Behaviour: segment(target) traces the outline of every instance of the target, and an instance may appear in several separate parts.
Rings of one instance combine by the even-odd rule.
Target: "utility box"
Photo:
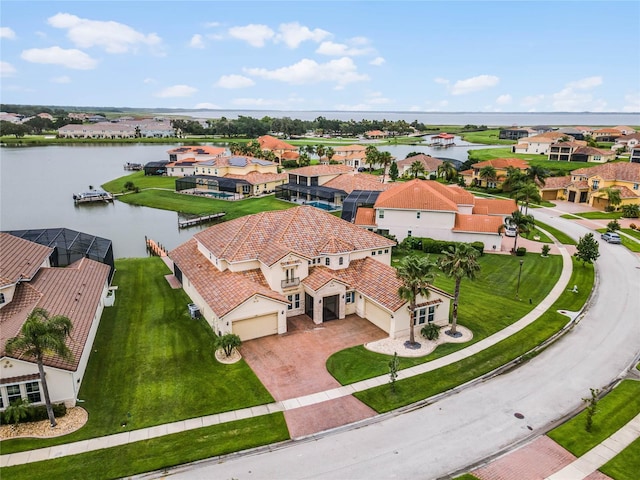
[[[192,303],[188,304],[188,308],[190,316],[192,319],[196,319],[200,317],[200,312],[199,308],[196,304]]]

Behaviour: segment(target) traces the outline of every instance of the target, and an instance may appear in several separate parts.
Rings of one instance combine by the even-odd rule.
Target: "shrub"
[[[25,416],[21,418],[20,422],[32,422],[44,420],[48,420],[48,414],[45,405],[28,405]],[[66,404],[62,403],[52,405],[54,416],[58,418],[65,416],[67,412]],[[4,424],[13,423],[13,418],[9,418],[7,414],[8,407],[7,410],[0,415],[0,424]]]
[[[234,349],[240,346],[242,342],[240,338],[237,334],[227,333],[217,338],[216,339],[215,345],[217,349],[222,349],[227,357],[231,355]]]
[[[285,168],[296,168],[299,166],[298,163],[294,160],[283,160],[282,163],[282,167]]]
[[[428,340],[434,341],[439,338],[440,330],[439,326],[433,323],[427,323],[421,330],[421,335]]]
[[[632,204],[628,205],[623,205],[621,208],[622,212],[622,216],[625,218],[636,218],[640,217],[640,205],[636,204]]]
[[[516,256],[525,256],[526,252],[526,248],[524,247],[518,247],[516,250]]]
[[[615,207],[611,206],[612,205],[607,205],[605,208],[605,212],[613,212],[615,211]]]
[[[636,224],[632,223],[628,226],[633,230],[636,230],[638,227],[637,228]]]
[[[446,250],[450,247],[454,247],[459,244],[465,242],[459,242],[439,240],[427,238],[422,239],[422,250],[426,253],[434,253],[439,254]],[[484,244],[481,242],[474,242],[469,244],[481,254],[479,255],[483,255],[484,251]]]
[[[542,248],[542,256],[546,257],[547,256],[548,256],[550,249],[549,245],[544,244]]]
[[[612,220],[614,221],[610,221],[607,225],[607,231],[609,231],[613,232],[621,229],[619,222],[616,220]]]

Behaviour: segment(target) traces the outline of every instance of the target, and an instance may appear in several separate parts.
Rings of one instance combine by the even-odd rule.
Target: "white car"
[[[621,244],[621,240],[620,236],[616,233],[612,232],[607,232],[603,234],[602,233],[601,238],[604,240],[609,243],[617,244]]]
[[[509,226],[505,227],[505,235],[509,237],[515,237],[517,233],[517,228],[514,226]]]

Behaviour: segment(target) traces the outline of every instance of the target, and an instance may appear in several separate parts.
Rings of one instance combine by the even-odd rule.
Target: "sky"
[[[130,1],[49,1],[3,0],[0,21],[0,102],[10,104],[191,109],[323,111],[507,112],[640,112],[640,2],[636,1],[354,1]]]

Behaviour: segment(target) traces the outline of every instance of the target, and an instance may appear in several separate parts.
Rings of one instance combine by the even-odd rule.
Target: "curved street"
[[[179,479],[235,478],[239,479],[368,478],[438,478],[477,463],[515,444],[529,440],[545,432],[552,424],[581,406],[591,387],[601,388],[623,374],[640,354],[640,259],[626,248],[601,242],[596,291],[585,314],[576,327],[558,342],[518,369],[443,399],[434,404],[407,413],[387,416],[381,421],[357,427],[353,426],[251,454],[243,454],[208,460],[180,467],[164,474]],[[552,209],[537,209],[531,212],[539,220],[560,229],[577,238],[589,232],[585,227],[557,217],[563,212]],[[514,413],[524,414],[524,419],[515,418]]]

